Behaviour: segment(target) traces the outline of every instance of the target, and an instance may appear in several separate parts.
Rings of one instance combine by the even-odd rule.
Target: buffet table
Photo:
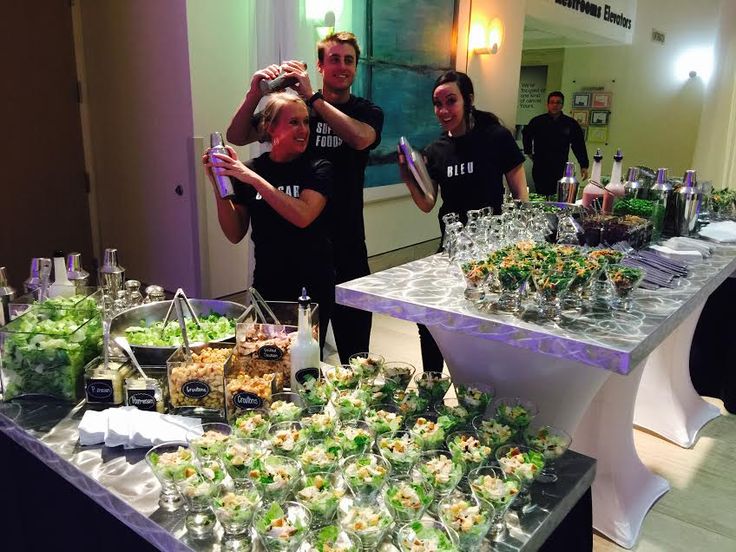
[[[231,539],[225,542],[219,524],[212,536],[204,539],[193,539],[186,533],[183,508],[173,513],[162,511],[158,505],[160,486],[144,460],[147,449],[108,448],[103,446],[79,446],[77,428],[85,408],[84,402],[74,406],[61,403],[17,400],[10,403],[0,403],[0,445],[6,476],[0,510],[0,517],[3,521],[0,537],[13,550],[46,550],[49,545],[43,534],[53,534],[55,539],[73,538],[75,550],[98,550],[105,542],[104,549],[185,551],[249,550],[241,540]],[[544,550],[591,550],[592,536],[586,535],[590,520],[590,488],[595,472],[596,461],[586,456],[569,451],[557,464],[558,482],[546,485],[536,484],[531,490],[534,509],[521,515],[512,510],[506,515],[510,534],[490,550],[505,552]]]
[[[573,435],[573,449],[598,459],[597,475],[593,487],[593,526],[622,546],[629,548],[635,544],[644,516],[656,500],[670,488],[667,482],[644,467],[634,448],[632,426],[637,410],[636,422],[668,437],[686,434],[685,446],[708,419],[717,415],[695,393],[689,381],[686,361],[667,366],[673,343],[685,340],[687,348],[700,309],[711,292],[736,269],[736,247],[717,246],[713,256],[692,268],[691,275],[676,288],[652,292],[636,291],[634,308],[628,312],[593,310],[587,313],[565,312],[561,322],[539,321],[532,309],[519,317],[476,306],[462,298],[465,284],[458,270],[439,254],[339,285],[335,291],[338,303],[427,325],[443,353],[453,379],[463,383],[486,382],[495,385],[498,396],[518,396],[532,400],[539,406],[538,421],[563,428]],[[637,397],[640,381],[645,373],[647,383]]]

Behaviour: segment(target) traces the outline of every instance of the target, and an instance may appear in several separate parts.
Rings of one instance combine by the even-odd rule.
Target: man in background
[[[329,35],[317,44],[318,69],[322,77],[322,90],[313,90],[305,65],[298,61],[289,61],[262,69],[253,76],[250,89],[228,128],[227,137],[232,144],[243,145],[255,141],[258,137],[252,122],[255,109],[262,95],[258,81],[274,79],[282,70],[297,81],[292,87],[306,102],[310,110],[310,133],[307,154],[315,158],[327,159],[333,164],[335,177],[333,193],[327,207],[335,258],[337,284],[369,274],[363,215],[363,197],[364,175],[370,150],[379,146],[383,124],[383,111],[368,100],[352,95],[350,91],[356,74],[360,51],[356,36],[348,32],[337,32]],[[332,326],[341,362],[346,363],[352,354],[369,351],[370,333],[372,321],[371,313],[335,304],[332,317]]]
[[[580,175],[582,181],[587,180],[588,174],[589,162],[582,129],[576,121],[563,113],[564,95],[559,91],[553,91],[547,97],[547,113],[534,117],[522,130],[524,152],[533,162],[532,175],[536,193],[547,196],[556,194],[556,183],[563,175],[571,146],[581,168]]]

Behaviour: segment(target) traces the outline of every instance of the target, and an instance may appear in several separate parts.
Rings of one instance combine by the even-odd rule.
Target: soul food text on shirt
[[[277,189],[282,192],[291,197],[298,198],[300,197],[300,185],[288,185],[286,186],[278,186]],[[255,199],[259,200],[263,199],[261,194],[258,192],[256,195]]]
[[[472,174],[474,171],[474,161],[463,162],[463,163],[448,165],[447,168],[447,177],[452,177],[459,176],[467,174]]]
[[[316,126],[315,135],[315,141],[314,143],[315,147],[330,148],[336,148],[342,145],[343,141],[340,137],[335,135],[329,125],[323,122],[318,122]]]

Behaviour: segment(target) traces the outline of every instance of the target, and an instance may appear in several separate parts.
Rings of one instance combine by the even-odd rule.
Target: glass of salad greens
[[[370,451],[373,446],[375,438],[375,434],[368,424],[364,421],[360,420],[352,420],[350,421],[341,422],[334,435],[335,440],[342,450],[345,457]]]
[[[494,452],[500,446],[509,442],[516,434],[516,430],[510,426],[502,423],[493,418],[489,418],[485,416],[476,416],[472,421],[472,426],[477,433],[482,443],[489,446]]]
[[[397,543],[401,552],[460,552],[461,549],[457,543],[457,535],[450,529],[439,521],[431,519],[422,519],[424,520],[413,521],[406,524],[399,528],[396,538]]]
[[[269,430],[269,441],[271,449],[277,454],[297,459],[306,445],[308,440],[308,433],[301,422],[293,421],[285,421],[273,424]]]
[[[312,518],[312,527],[321,527],[330,525],[337,511],[340,499],[345,495],[344,482],[336,474],[328,472],[316,472],[305,476],[295,493],[295,500],[302,504],[310,511]]]
[[[447,439],[448,447],[454,458],[460,460],[464,465],[466,475],[471,470],[487,463],[492,460],[492,451],[490,447],[482,443],[477,432],[470,430],[457,431],[449,435]]]
[[[398,386],[397,390],[406,390],[410,383],[417,369],[411,363],[400,361],[386,361],[379,372],[383,374],[387,377],[397,382]]]
[[[495,388],[490,384],[480,383],[466,384],[454,382],[456,393],[459,404],[465,407],[472,416],[477,415],[484,414],[490,403],[495,395]]]
[[[326,366],[323,371],[324,375],[332,391],[336,390],[355,389],[359,387],[361,383],[361,371],[351,364],[344,364],[346,365]]]
[[[445,444],[445,440],[447,435],[455,424],[455,419],[445,415],[441,415],[433,413],[428,413],[417,416],[408,417],[406,421],[406,426],[413,440],[419,445],[422,450],[430,450],[442,448]]]
[[[542,319],[558,321],[561,319],[562,299],[567,292],[574,279],[574,273],[569,263],[559,263],[561,264],[541,265],[536,266],[532,271],[531,276],[537,293],[540,316]]]
[[[431,408],[441,401],[449,389],[451,382],[450,376],[441,372],[429,371],[424,371],[417,380],[417,391],[420,398],[425,400]]]
[[[394,473],[407,473],[418,460],[421,454],[421,447],[407,430],[401,430],[391,433],[386,433],[378,436],[376,440],[376,445],[380,454],[390,465]]]
[[[305,415],[301,421],[310,438],[326,438],[332,435],[337,429],[339,422],[337,415],[332,408],[321,406],[313,406],[307,408]]]
[[[403,391],[398,390],[394,395],[394,401],[402,415],[409,416],[426,412],[429,407],[429,401],[425,398],[419,395],[416,390],[411,389]]]
[[[279,393],[274,393],[269,408],[269,419],[272,424],[288,421],[297,421],[301,419],[305,406],[303,399],[297,393],[289,392],[283,392]]]
[[[474,302],[481,302],[485,297],[485,284],[491,273],[491,267],[486,261],[478,260],[470,260],[459,264],[464,277],[466,285],[464,292],[465,299]]]
[[[488,512],[492,519],[492,523],[489,536],[492,541],[502,540],[507,531],[505,515],[521,491],[521,486],[518,480],[512,476],[507,476],[498,466],[481,466],[471,471],[468,475],[468,482],[473,495]]]
[[[528,261],[510,256],[503,259],[495,268],[496,275],[500,288],[500,295],[497,304],[498,309],[509,312],[519,312],[521,309],[521,292],[522,288],[531,275],[531,267]]]
[[[639,285],[644,277],[644,271],[639,268],[630,267],[618,264],[606,265],[605,271],[607,278],[614,296],[611,302],[613,308],[626,311],[631,309],[632,302],[632,295],[634,291]]]
[[[353,494],[359,502],[367,503],[375,500],[379,495],[391,472],[391,464],[384,458],[375,454],[365,453],[346,458],[342,467],[343,478]]]
[[[561,429],[546,425],[529,430],[526,434],[526,443],[532,448],[542,453],[545,463],[544,469],[537,479],[540,483],[552,483],[556,482],[558,478],[554,464],[568,449],[571,443],[572,439],[568,433]]]
[[[368,409],[365,414],[363,419],[369,425],[376,435],[398,431],[403,428],[404,422],[404,417],[397,406],[389,404],[377,404]]]
[[[538,408],[533,402],[517,397],[503,397],[495,400],[492,407],[495,414],[494,418],[498,422],[512,428],[517,434],[522,435],[538,412]]]
[[[450,423],[446,431],[451,431],[462,428],[469,425],[473,416],[473,412],[469,411],[466,406],[460,403],[459,399],[454,397],[445,397],[443,400],[435,405],[434,409],[438,416],[447,419]]]
[[[193,473],[187,473],[185,477],[176,480],[177,487],[187,504],[187,515],[185,519],[185,525],[189,533],[196,536],[201,536],[211,532],[215,523],[215,517],[211,507],[212,498],[227,475],[218,459],[201,460]]]
[[[354,369],[361,379],[370,379],[378,373],[385,362],[385,358],[379,354],[368,352],[353,353],[349,358],[349,363]]]
[[[339,525],[345,530],[355,533],[360,540],[363,551],[373,551],[379,549],[379,545],[393,524],[393,520],[388,510],[377,501],[366,503],[346,497],[340,502],[338,513]]]
[[[269,414],[267,410],[263,409],[249,409],[242,412],[232,424],[235,437],[245,438],[262,439],[266,437],[270,427]]]
[[[340,447],[334,439],[330,438],[309,439],[298,458],[305,473],[329,472],[337,468],[342,456],[342,451]]]
[[[254,461],[250,476],[261,493],[265,502],[280,502],[287,499],[291,494],[293,490],[299,483],[303,475],[299,462],[291,458],[279,455],[268,455]]]
[[[400,388],[397,380],[387,377],[383,372],[379,372],[378,374],[371,378],[365,383],[364,388],[368,395],[368,400],[370,404],[385,404],[393,401],[394,393]]]
[[[159,499],[159,504],[164,511],[175,511],[182,505],[182,498],[176,486],[176,481],[196,472],[195,458],[193,452],[185,442],[166,442],[153,447],[148,452],[145,458],[147,463],[161,484],[161,493]]]
[[[255,461],[270,453],[270,447],[269,442],[261,439],[241,438],[232,438],[225,447],[221,455],[221,459],[227,472],[233,480],[237,482],[250,480],[250,471]]]
[[[457,535],[459,549],[465,552],[476,552],[480,550],[484,540],[490,529],[493,515],[487,508],[483,508],[477,499],[470,495],[461,495],[454,493],[440,500],[437,508],[439,519]]]
[[[519,481],[521,489],[516,503],[524,510],[529,506],[531,499],[529,492],[529,488],[531,485],[541,473],[545,464],[544,458],[542,453],[525,445],[513,444],[509,444],[499,447],[495,454],[497,462],[504,473],[508,476],[512,476]]]
[[[308,407],[317,406],[324,406],[329,402],[330,392],[330,388],[328,382],[321,373],[319,377],[307,376],[303,382],[297,382],[297,392]]]
[[[336,389],[332,394],[331,399],[331,403],[341,421],[357,420],[361,418],[368,407],[368,392],[363,388],[357,388],[355,389]]]
[[[434,497],[434,489],[419,471],[403,475],[397,475],[390,478],[382,491],[384,504],[390,512],[395,522],[402,523],[421,519]]]
[[[296,502],[285,502],[281,504],[274,502],[266,509],[255,515],[254,526],[264,548],[269,552],[295,552],[306,538],[311,522],[311,515],[306,507]]]
[[[251,480],[238,480],[235,485],[220,485],[212,497],[211,505],[215,516],[222,526],[226,535],[241,535],[246,533],[250,527],[255,511],[261,507],[261,499],[260,492]]]
[[[198,459],[202,460],[209,459],[219,459],[229,441],[232,433],[232,427],[225,423],[215,422],[202,424],[202,434],[190,433],[187,437],[188,442]]]
[[[308,547],[304,552],[362,552],[362,545],[358,536],[354,533],[333,525],[319,529],[313,530],[307,538],[308,543]]]
[[[465,465],[462,458],[454,457],[450,452],[442,450],[429,450],[423,452],[415,467],[434,488],[436,496],[440,498],[446,496],[455,490],[462,478],[465,471]]]

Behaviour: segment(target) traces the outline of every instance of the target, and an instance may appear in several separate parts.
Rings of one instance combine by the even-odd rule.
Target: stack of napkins
[[[736,222],[732,221],[723,221],[719,222],[713,222],[702,228],[699,232],[700,236],[704,237],[719,243],[736,242]]]
[[[649,246],[668,258],[689,261],[697,261],[712,255],[712,247],[703,241],[685,237],[673,237],[658,245]]]
[[[86,411],[78,427],[80,444],[84,446],[103,443],[110,447],[121,446],[128,448],[150,447],[168,441],[186,441],[187,437],[193,434],[199,435],[203,433],[201,420],[197,418],[162,414],[155,412],[142,411],[134,407],[127,406],[118,408],[112,408],[102,411]]]

